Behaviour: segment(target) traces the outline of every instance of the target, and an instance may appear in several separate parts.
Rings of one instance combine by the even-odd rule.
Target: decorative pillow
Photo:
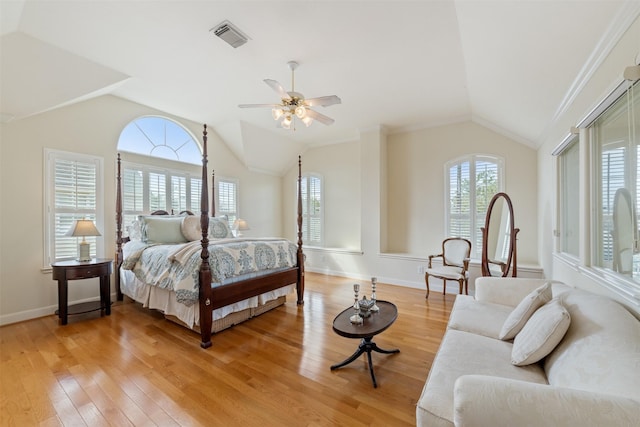
[[[557,346],[564,336],[568,329],[570,324],[570,314],[562,304],[559,298],[555,298],[537,310],[531,317],[519,333],[515,337],[512,349],[511,363],[517,366],[522,366],[531,364],[537,362],[549,354]]]
[[[219,239],[224,238],[233,238],[234,236],[231,229],[229,225],[228,219],[225,217],[211,217],[209,221],[209,233],[208,231],[209,238],[215,238]]]
[[[144,222],[142,230],[143,240],[146,243],[158,243],[162,244],[177,243],[183,243],[187,242],[181,231],[181,224],[184,217],[166,216],[147,216],[142,217]]]
[[[131,223],[127,228],[127,232],[128,236],[131,241],[141,241],[142,239],[142,222],[140,219],[136,219],[131,222]]]
[[[189,241],[196,241],[202,239],[202,232],[200,222],[200,216],[187,216],[182,218],[181,231],[184,237]],[[208,237],[211,239],[216,239],[234,237],[228,224],[228,222],[225,218],[209,217],[209,228]]]
[[[200,216],[186,216],[182,218],[181,231],[184,237],[189,241],[196,241],[201,239],[202,237],[200,222]]]
[[[547,282],[542,286],[534,290],[522,300],[510,314],[505,321],[499,335],[500,340],[509,340],[515,337],[523,327],[534,312],[540,307],[548,302],[552,299],[552,293],[551,282]]]

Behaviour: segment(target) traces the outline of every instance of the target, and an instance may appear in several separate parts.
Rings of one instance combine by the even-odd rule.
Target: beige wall
[[[324,185],[323,191],[324,203],[329,208],[324,211],[324,247],[360,250],[361,239],[360,226],[361,222],[360,211],[361,200],[360,187],[360,144],[355,142],[349,142],[310,149],[302,155],[302,173],[314,173],[322,176]],[[288,224],[285,235],[293,241],[296,231],[296,183],[298,170],[296,162],[295,168],[291,168],[283,179],[283,210],[285,214],[284,224]]]
[[[383,128],[363,133],[358,141],[313,148],[303,154],[303,171],[320,173],[325,176],[326,194],[330,194],[334,182],[340,183],[340,194],[359,196],[358,203],[342,204],[346,199],[326,199],[325,226],[328,235],[345,222],[342,216],[330,213],[336,211],[348,215],[349,223],[360,224],[359,245],[332,246],[327,250],[305,249],[307,270],[348,276],[365,280],[374,275],[382,281],[420,288],[424,288],[424,275],[417,271],[427,265],[427,254],[439,252],[444,236],[444,163],[466,154],[479,153],[499,155],[505,160],[505,189],[513,198],[516,226],[522,229],[518,241],[519,265],[526,264],[533,267],[533,275],[539,275],[537,256],[537,160],[535,150],[474,123],[469,122],[387,136]],[[292,206],[296,199],[291,192],[285,192],[284,206]],[[285,209],[285,223],[294,223],[294,215]],[[297,172],[291,169],[285,180],[292,182]],[[360,163],[349,161],[358,151],[360,156]],[[478,264],[473,267],[472,278],[479,274]]]
[[[101,156],[104,160],[105,227],[102,231],[106,256],[110,257],[115,251],[115,163],[117,142],[121,131],[131,120],[144,115],[162,115],[175,119],[186,127],[201,141],[202,125],[168,115],[113,96],[105,96],[2,125],[0,129],[0,192],[2,203],[0,223],[0,324],[51,314],[57,309],[57,287],[49,271],[43,271],[43,194],[44,148]],[[246,235],[281,235],[281,178],[249,172],[230,151],[214,132],[209,131],[209,169],[215,169],[218,175],[238,178],[240,182],[240,212],[249,222],[252,228]],[[91,279],[70,284],[69,297],[70,302],[92,299],[98,296],[98,280]]]
[[[518,261],[525,264],[537,264],[537,223],[536,219],[537,171],[535,150],[472,122],[468,122],[388,136],[388,247],[386,252],[397,252],[425,256],[430,253],[437,253],[445,236],[445,222],[444,213],[445,163],[470,154],[488,154],[503,158],[505,167],[504,191],[511,197],[514,207],[515,226],[521,229],[518,238]]]

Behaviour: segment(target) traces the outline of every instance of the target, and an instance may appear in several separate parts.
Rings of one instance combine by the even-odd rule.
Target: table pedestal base
[[[372,341],[372,337],[366,337],[368,338],[363,338],[358,348],[354,354],[342,362],[331,366],[331,370],[337,369],[347,365],[354,361],[361,355],[366,352],[367,354],[369,369],[371,376],[374,388],[377,388],[377,384],[373,368],[372,360],[371,356],[371,352],[374,351],[385,354],[392,354],[401,352],[399,349],[387,350],[379,348],[376,343]]]

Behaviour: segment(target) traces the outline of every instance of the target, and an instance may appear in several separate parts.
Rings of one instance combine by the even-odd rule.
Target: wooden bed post
[[[201,218],[200,218],[202,234],[201,244],[202,248],[201,253],[201,264],[199,272],[199,300],[200,320],[201,342],[200,346],[205,349],[211,346],[212,324],[212,315],[213,311],[212,300],[212,277],[209,262],[209,254],[208,247],[209,243],[208,236],[209,217],[208,208],[208,185],[207,181],[208,177],[207,168],[207,126],[205,123],[203,133],[202,181],[201,196]]]
[[[301,175],[301,156],[299,156],[298,169],[298,202],[297,209],[298,207],[297,218],[298,233],[297,250],[297,264],[298,268],[297,275],[297,284],[296,288],[297,294],[297,304],[300,305],[304,303],[304,256],[302,248],[303,243],[302,238],[303,233],[302,230],[302,223],[303,219],[302,214],[302,204]]]
[[[116,264],[115,273],[115,284],[118,302],[123,300],[123,295],[121,290],[120,277],[120,268],[123,262],[123,254],[122,247],[123,243],[122,234],[122,198],[121,175],[121,160],[120,153],[117,154],[117,178],[116,201],[116,249],[115,260]]]

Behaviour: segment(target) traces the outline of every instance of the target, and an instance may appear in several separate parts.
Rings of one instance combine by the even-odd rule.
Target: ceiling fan
[[[282,85],[275,80],[269,79],[263,81],[279,94],[282,103],[276,104],[240,104],[239,107],[244,108],[265,107],[272,108],[272,115],[275,120],[280,120],[280,126],[286,129],[291,129],[295,117],[299,118],[308,128],[315,120],[326,125],[331,125],[335,120],[310,108],[320,106],[324,107],[336,104],[340,104],[341,100],[338,96],[334,95],[305,99],[301,93],[295,92],[294,79],[294,73],[299,64],[293,60],[287,63],[292,75],[291,91],[286,91]],[[295,131],[295,124],[293,127]]]

